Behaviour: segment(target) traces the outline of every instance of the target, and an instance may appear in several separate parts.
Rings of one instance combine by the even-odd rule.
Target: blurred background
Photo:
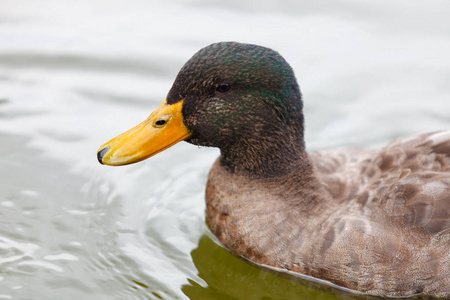
[[[204,188],[209,167],[220,152],[182,143],[140,164],[117,168],[102,166],[97,162],[96,151],[100,145],[143,120],[162,102],[181,66],[199,49],[213,42],[234,41],[259,44],[275,49],[283,55],[295,70],[305,101],[307,147],[312,151],[345,145],[380,146],[401,135],[450,128],[450,1],[351,0],[299,1],[132,0],[0,0],[0,299],[341,299],[334,294],[260,270],[232,256],[214,242],[204,222]]]

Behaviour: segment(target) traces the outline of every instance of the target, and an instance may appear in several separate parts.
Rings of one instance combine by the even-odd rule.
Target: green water
[[[144,120],[164,99],[179,69],[192,54],[207,44],[227,40],[255,43],[274,48],[286,58],[295,70],[305,101],[307,147],[312,150],[348,145],[380,145],[402,135],[449,128],[450,92],[447,85],[450,74],[449,2],[399,1],[384,0],[364,3],[360,1],[326,1],[321,3],[298,1],[215,1],[91,0],[69,1],[45,0],[1,0],[0,5],[0,299],[83,299],[87,300],[136,299],[340,299],[354,296],[303,281],[285,278],[258,268],[230,254],[211,239],[205,224],[204,192],[208,170],[219,153],[216,149],[202,149],[181,143],[140,164],[116,168],[99,165],[96,156],[98,146]]]
[[[224,249],[213,242],[207,235],[201,237],[198,247],[191,253],[195,266],[199,271],[199,275],[207,284],[206,288],[195,282],[190,281],[190,284],[182,287],[182,291],[191,299],[247,299],[251,300],[256,299],[266,300],[271,299],[343,299],[328,292],[322,291],[303,285],[296,281],[287,279],[281,277],[253,266],[233,256]]]

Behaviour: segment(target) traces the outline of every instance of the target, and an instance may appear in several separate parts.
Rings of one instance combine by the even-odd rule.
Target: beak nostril
[[[166,121],[167,120],[159,120],[155,122],[154,127],[161,127],[165,125]]]
[[[103,164],[102,160],[104,156],[109,149],[110,148],[106,147],[98,151],[97,156],[98,160],[100,164]]]
[[[160,117],[151,125],[156,128],[161,128],[165,126],[171,117],[171,115],[165,115]]]

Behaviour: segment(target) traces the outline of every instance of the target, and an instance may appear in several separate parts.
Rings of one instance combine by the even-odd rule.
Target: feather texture
[[[399,140],[379,150],[344,149],[309,154],[315,172],[307,177],[292,174],[270,179],[251,179],[227,172],[217,161],[211,170],[207,187],[207,220],[212,230],[222,243],[233,252],[256,263],[301,273],[332,282],[341,286],[375,295],[398,296],[424,295],[438,297],[450,297],[450,131],[413,136]]]

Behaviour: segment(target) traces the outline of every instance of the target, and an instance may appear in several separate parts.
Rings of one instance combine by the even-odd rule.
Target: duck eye
[[[227,92],[231,89],[231,85],[227,83],[221,83],[217,88],[216,90],[221,93],[223,93]]]

